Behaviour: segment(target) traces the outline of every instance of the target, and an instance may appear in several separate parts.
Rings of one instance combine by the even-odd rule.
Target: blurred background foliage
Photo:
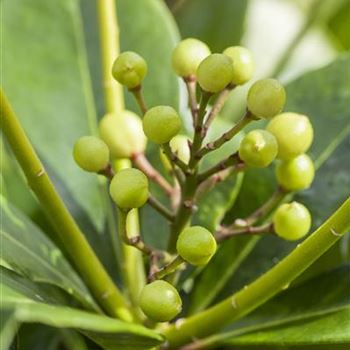
[[[194,36],[208,43],[213,52],[221,52],[226,46],[243,45],[252,50],[256,63],[255,79],[270,76],[278,77],[287,87],[288,96],[287,107],[310,115],[317,132],[312,157],[318,162],[319,172],[312,188],[300,194],[298,198],[309,206],[313,214],[315,226],[319,225],[343,200],[350,192],[350,14],[350,0],[117,0],[122,50],[134,50],[143,55],[149,63],[149,73],[145,82],[146,100],[150,106],[162,103],[178,107],[186,117],[186,95],[183,87],[171,70],[170,59],[171,51],[180,37]],[[118,275],[115,252],[111,247],[111,238],[115,225],[111,207],[102,181],[91,175],[82,173],[73,162],[71,155],[72,145],[79,136],[96,132],[97,120],[103,116],[103,107],[98,34],[95,1],[89,0],[2,0],[2,56],[1,81],[23,124],[62,196],[99,256],[113,277]],[[193,291],[192,297],[187,300],[190,309],[199,309],[221,299],[252,280],[272,266],[295,246],[268,236],[257,243],[242,239],[225,244],[210,265],[201,273],[190,271],[184,287],[185,292]],[[215,225],[215,220],[230,208],[228,220],[245,214],[255,208],[269,196],[275,185],[271,170],[257,173],[251,170],[243,179],[230,179],[206,200],[203,212],[209,212],[215,200],[215,217],[206,225]],[[53,239],[52,230],[36,200],[28,189],[24,178],[5,141],[1,140],[1,193],[13,205],[20,210]],[[55,331],[51,327],[25,325],[21,327],[13,349],[96,349],[95,345],[73,332]],[[297,283],[314,277],[349,261],[350,240],[345,238],[317,262]],[[245,107],[245,99],[249,83],[233,92],[214,127],[214,134],[224,129],[241,115]],[[163,219],[146,206],[142,213],[143,234],[149,243],[161,246],[165,244],[167,227]],[[150,145],[148,153],[155,166],[161,170],[157,153]],[[17,328],[8,314],[6,325],[12,334]],[[138,111],[132,99],[126,94],[127,108]],[[295,347],[271,345],[268,349],[290,349]],[[333,345],[332,350],[348,349],[348,345]],[[304,348],[322,350],[329,347],[312,345]],[[211,300],[203,298],[212,287]],[[226,270],[218,281],[217,270]],[[233,350],[242,345],[227,344]],[[234,193],[239,187],[241,191],[237,199]],[[248,256],[236,274],[237,266]],[[246,350],[258,348],[247,346]]]

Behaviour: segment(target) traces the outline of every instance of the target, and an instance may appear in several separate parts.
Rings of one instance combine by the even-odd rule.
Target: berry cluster
[[[139,305],[146,316],[159,323],[173,319],[181,311],[182,303],[178,291],[172,283],[180,265],[187,264],[198,266],[207,264],[216,252],[218,243],[235,235],[273,233],[286,240],[296,240],[305,236],[311,227],[311,216],[306,207],[296,202],[281,204],[289,193],[305,189],[311,185],[314,177],[314,166],[310,157],[306,154],[313,140],[313,129],[308,117],[292,112],[282,112],[286,101],[285,88],[276,79],[261,79],[252,84],[247,94],[247,110],[242,119],[220,137],[205,144],[207,132],[232,90],[248,82],[254,75],[254,63],[252,55],[246,48],[236,46],[227,48],[223,53],[212,53],[206,44],[194,38],[182,40],[173,51],[172,66],[176,74],[182,78],[187,88],[193,126],[193,137],[178,134],[183,130],[182,119],[173,107],[161,105],[147,108],[142,91],[142,85],[147,73],[147,63],[138,53],[124,52],[117,57],[112,68],[112,76],[134,95],[143,115],[142,119],[134,113],[126,110],[117,115],[109,114],[102,118],[99,125],[100,137],[84,136],[76,142],[73,153],[76,163],[84,170],[104,175],[110,180],[109,188],[111,197],[119,209],[119,220],[125,221],[131,210],[149,204],[169,221],[170,227],[169,250],[165,252],[146,245],[140,236],[131,238],[124,225],[119,233],[124,243],[135,247],[149,257],[149,282],[141,292]],[[220,225],[214,233],[201,226],[191,226],[192,215],[200,203],[198,193],[211,190],[216,183],[232,173],[245,170],[250,167],[262,168],[274,163],[279,186],[273,196],[261,207],[247,217],[237,219],[230,225]],[[245,134],[238,150],[212,167],[202,170],[202,161],[207,154],[219,148],[232,138],[248,124],[261,119],[268,120],[266,128],[253,130]],[[147,140],[160,147],[160,157],[167,173],[166,177],[154,168],[145,155]],[[155,182],[169,197],[170,209],[151,194],[149,188],[149,181]],[[125,158],[131,159],[135,167],[114,172],[113,161]]]

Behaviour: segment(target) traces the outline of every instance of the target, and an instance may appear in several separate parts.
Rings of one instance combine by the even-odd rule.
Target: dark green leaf
[[[0,342],[1,348],[2,350],[6,350],[9,348],[17,330],[17,322],[16,322],[13,310],[0,310],[0,320],[1,318],[0,327]]]
[[[192,0],[183,2],[183,5],[174,9],[176,19],[179,25],[180,31],[183,37],[195,37],[200,39],[207,43],[214,52],[222,52],[226,47],[239,44],[241,38],[244,31],[244,21],[248,2],[244,0],[218,0],[214,1],[210,0]]]
[[[98,307],[92,299],[86,287],[67,261],[60,250],[46,237],[38,227],[16,209],[7,202],[5,198],[1,197],[0,207],[2,215],[2,219],[0,232],[1,240],[1,259],[19,273],[29,278],[34,281],[51,284],[61,288],[78,299],[84,305],[98,311]]]

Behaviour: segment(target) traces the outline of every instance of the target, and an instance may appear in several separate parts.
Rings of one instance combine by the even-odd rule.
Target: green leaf
[[[239,44],[241,38],[244,31],[244,21],[248,2],[244,0],[218,0],[214,1],[210,0],[193,0],[184,2],[182,6],[174,9],[175,14],[181,33],[183,37],[195,37],[202,40],[207,43],[214,53],[223,51],[226,47]]]
[[[43,234],[41,230],[20,212],[8,203],[5,198],[1,197],[0,206],[2,217],[2,221],[0,231],[1,243],[2,247],[0,255],[1,259],[9,265],[12,269],[34,281],[54,285],[64,290],[73,296],[89,309],[99,310],[89,293],[86,287],[58,248]]]
[[[138,325],[124,322],[104,316],[90,313],[67,307],[43,303],[43,295],[33,294],[33,290],[28,288],[29,283],[24,284],[22,279],[18,279],[14,280],[12,274],[3,272],[0,284],[2,292],[2,302],[1,306],[2,310],[8,310],[13,311],[17,322],[39,323],[58,328],[75,328],[106,349],[112,350],[123,349],[136,350],[149,349],[161,343],[163,339],[160,335],[153,331]]]
[[[312,156],[318,167],[328,159],[336,148],[346,137],[350,132],[350,115],[348,107],[350,100],[350,56],[346,55],[326,67],[306,74],[287,86],[287,106],[284,110],[299,112],[309,116],[313,124],[315,132],[315,139],[311,152]],[[246,237],[242,239],[233,239],[223,243],[215,256],[197,279],[195,283],[192,311],[203,309],[213,301],[213,297],[226,286],[226,290],[216,300],[220,300],[239,288],[250,282],[263,272],[272,267],[279,259],[290,251],[295,245],[274,237],[267,237],[261,240],[257,237]],[[347,179],[348,170],[346,164],[350,163],[349,152],[345,153],[339,152],[344,155],[339,159],[339,153],[329,159],[330,164],[328,169],[323,166],[317,171],[315,183],[310,190],[303,192],[303,196],[308,198],[307,204],[314,208],[322,207],[327,197],[327,210],[320,212],[313,212],[313,221],[317,223],[324,220],[349,192],[348,182],[343,180],[345,188],[340,185],[337,191],[340,198],[336,195],[332,196],[333,190],[329,183],[335,181],[334,168],[340,167],[339,177]],[[244,217],[261,205],[271,194],[276,186],[276,182],[272,168],[261,170],[252,169],[246,172],[240,193],[228,217],[230,223],[236,217]],[[218,275],[216,271],[222,271],[224,266],[226,272]],[[322,188],[324,192],[320,196],[317,189]],[[207,293],[213,289],[216,289],[216,293]],[[240,272],[235,276],[238,266]],[[241,263],[249,256],[246,262]]]
[[[9,349],[10,346],[12,341],[15,336],[17,329],[17,323],[15,319],[13,310],[0,310],[0,317],[1,321],[0,326],[0,343],[1,349],[5,350]]]
[[[72,148],[75,141],[79,136],[94,133],[96,129],[95,113],[87,64],[79,9],[77,0],[63,0],[55,3],[44,0],[21,0],[17,1],[3,0],[2,5],[3,15],[2,34],[7,53],[3,60],[3,86],[26,131],[46,166],[47,171],[54,174],[59,183],[63,183],[67,190],[100,231],[103,227],[105,212],[98,181],[94,175],[83,173],[74,162],[72,156]]]

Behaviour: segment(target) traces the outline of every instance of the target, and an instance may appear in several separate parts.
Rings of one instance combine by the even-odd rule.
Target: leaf
[[[52,284],[64,290],[73,296],[89,309],[99,310],[89,293],[86,287],[61,252],[41,231],[41,230],[20,212],[8,203],[5,198],[1,197],[0,206],[2,217],[2,221],[0,230],[1,244],[0,257],[17,272],[37,282]]]
[[[1,349],[5,350],[9,349],[9,348],[14,337],[17,329],[17,323],[14,316],[14,312],[11,310],[0,310],[0,317],[1,321],[0,326],[0,341]]]
[[[89,216],[100,231],[103,227],[105,212],[98,181],[94,175],[84,174],[73,161],[72,148],[76,139],[83,135],[94,133],[96,129],[95,111],[92,96],[81,25],[78,0],[63,0],[57,3],[48,2],[44,0],[21,0],[17,1],[3,0],[2,5],[4,15],[3,22],[3,39],[7,54],[3,61],[3,86],[26,131],[49,171],[55,174],[58,180],[62,182],[77,203]]]
[[[313,124],[315,132],[315,139],[311,152],[312,156],[318,167],[328,159],[335,149],[345,138],[350,132],[350,117],[348,107],[350,100],[350,56],[346,55],[326,67],[306,74],[287,86],[287,106],[285,110],[303,113],[309,116]],[[275,237],[265,237],[260,241],[258,237],[247,237],[239,240],[234,239],[223,243],[213,259],[209,263],[195,282],[194,294],[198,300],[193,301],[192,311],[200,310],[209,305],[220,290],[226,289],[216,300],[220,300],[251,281],[278,262],[280,258],[296,246]],[[276,186],[276,182],[272,168],[261,170],[252,169],[246,173],[240,193],[233,207],[228,216],[229,222],[238,217],[244,217],[261,205],[271,194]],[[339,191],[343,191],[340,199],[336,195],[328,198],[328,194],[333,192],[329,185],[329,181],[335,181],[334,171],[329,170],[350,163],[349,153],[345,153],[338,161],[339,153],[329,160],[331,166],[326,171],[328,176],[323,175],[323,165],[317,173],[315,183],[310,190],[303,192],[302,196],[307,196],[309,200],[307,204],[314,208],[322,207],[327,191],[327,210],[321,213],[313,212],[313,219],[315,223],[324,220],[341,201],[349,192],[346,187],[339,187]],[[316,188],[323,188],[323,195],[319,195],[315,187],[319,181],[320,185]],[[347,178],[347,167],[344,172],[340,171],[338,176]],[[227,273],[217,274],[217,270],[221,272],[224,266]],[[216,293],[210,293],[206,291],[216,289]],[[248,260],[242,264],[248,255]],[[240,266],[239,273],[235,274]],[[196,292],[197,288],[202,292]]]
[[[210,0],[194,0],[184,2],[184,4],[176,10],[174,5],[175,14],[181,33],[184,38],[189,37],[195,37],[207,43],[214,53],[223,51],[226,47],[239,44],[241,38],[244,31],[244,23],[247,6],[247,1],[241,0],[231,1],[233,0],[217,0],[214,2]]]
[[[160,335],[153,331],[138,325],[124,322],[104,316],[90,313],[68,307],[42,303],[44,297],[32,294],[32,290],[28,290],[28,282],[22,286],[23,279],[12,280],[12,274],[2,273],[5,278],[1,278],[2,302],[1,306],[2,310],[13,310],[17,322],[39,323],[58,328],[76,328],[106,349],[122,349],[139,350],[151,348],[161,343],[163,339]]]

